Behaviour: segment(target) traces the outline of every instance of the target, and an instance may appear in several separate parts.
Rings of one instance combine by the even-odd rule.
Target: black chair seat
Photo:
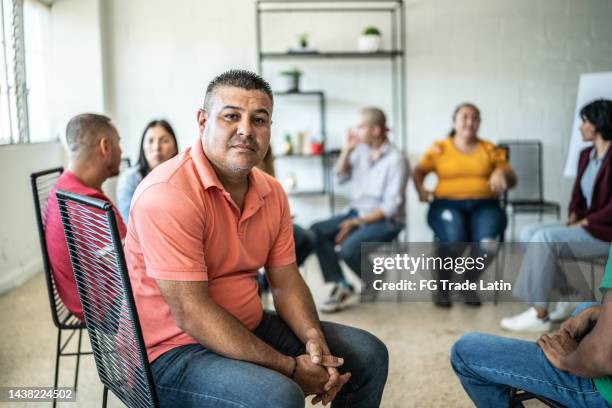
[[[558,213],[561,207],[559,203],[547,201],[540,201],[516,200],[512,200],[508,202],[512,207],[513,213],[541,213],[543,212],[548,213]]]

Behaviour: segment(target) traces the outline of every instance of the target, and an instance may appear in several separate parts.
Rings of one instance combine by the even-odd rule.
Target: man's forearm
[[[312,296],[307,286],[298,272],[296,273],[288,273],[281,286],[273,287],[274,302],[276,310],[282,319],[291,329],[296,336],[305,344],[312,339],[319,339],[324,340],[323,334],[320,326],[320,322]]]
[[[380,209],[376,209],[358,219],[364,224],[367,224],[377,222],[384,219],[385,217],[385,213]]]
[[[233,359],[251,362],[279,372],[290,377],[295,363],[292,358],[282,354],[258,338],[234,317],[211,300],[207,300],[203,309],[193,315],[194,317],[187,320],[182,328],[197,341],[208,349],[220,355]]]
[[[349,157],[352,150],[352,149],[347,148],[343,148],[341,151],[340,155],[336,163],[335,170],[337,175],[343,175],[347,174],[350,170]]]

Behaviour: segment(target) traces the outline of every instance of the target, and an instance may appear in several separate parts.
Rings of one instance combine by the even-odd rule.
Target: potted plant
[[[298,35],[298,43],[300,48],[304,49],[308,49],[308,40],[309,34],[307,33],[303,33]]]
[[[281,72],[281,75],[285,77],[287,85],[287,92],[299,92],[299,81],[302,74],[302,71],[297,68],[292,69],[286,70]]]
[[[360,52],[378,52],[381,48],[381,33],[379,29],[373,26],[369,26],[371,27],[366,27],[359,38],[358,44],[358,48]]]

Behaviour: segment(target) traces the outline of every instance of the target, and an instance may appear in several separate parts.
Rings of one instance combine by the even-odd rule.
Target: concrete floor
[[[474,309],[458,304],[449,310],[441,310],[428,303],[405,303],[390,303],[362,304],[338,314],[321,316],[325,319],[356,326],[371,331],[386,343],[390,352],[390,372],[382,407],[468,407],[473,406],[462,389],[449,364],[449,351],[452,344],[463,332],[480,331],[503,334],[498,325],[500,318],[522,311],[525,305],[513,303],[495,305],[485,304],[482,308]],[[20,287],[0,297],[0,323],[3,333],[0,337],[0,386],[51,386],[53,381],[54,350],[56,339],[56,330],[51,321],[43,274],[39,274]],[[77,398],[77,403],[64,403],[57,406],[83,407],[100,406],[102,397],[102,386],[98,379],[92,356],[82,359]],[[62,363],[60,374],[60,386],[70,386],[75,364],[67,357]],[[312,272],[307,274],[307,281],[318,299],[326,292],[317,274]],[[0,402],[0,407],[30,406],[34,407],[47,406],[52,404],[32,403],[28,405]],[[108,405],[118,407],[123,405],[112,395]],[[533,341],[537,335],[519,336]],[[308,270],[316,267],[309,259]],[[87,338],[85,344],[89,346]]]

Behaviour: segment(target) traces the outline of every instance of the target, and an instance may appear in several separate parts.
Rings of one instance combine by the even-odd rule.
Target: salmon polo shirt
[[[151,362],[164,353],[179,346],[198,342],[177,326],[155,280],[184,281],[207,281],[209,297],[250,330],[254,330],[262,320],[263,311],[257,288],[256,274],[260,267],[272,268],[285,266],[295,262],[295,255],[291,217],[287,198],[280,184],[273,178],[254,168],[248,175],[249,185],[241,212],[222,185],[203,151],[199,137],[193,146],[174,158],[160,165],[143,180],[135,192],[131,207],[125,249],[130,278],[148,356]]]

